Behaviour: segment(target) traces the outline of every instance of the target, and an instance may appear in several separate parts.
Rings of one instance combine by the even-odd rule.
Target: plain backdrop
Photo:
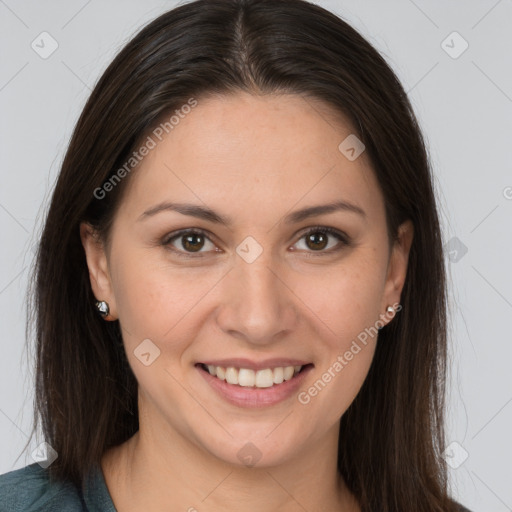
[[[429,144],[443,224],[443,237],[448,249],[446,262],[450,278],[450,371],[448,411],[448,429],[450,473],[453,496],[475,512],[512,511],[512,396],[510,319],[512,311],[511,237],[512,195],[512,41],[511,37],[512,1],[508,0],[392,0],[382,1],[340,0],[316,2],[346,19],[376,46],[395,70],[407,90]],[[1,329],[0,377],[0,474],[33,462],[30,455],[35,444],[22,454],[32,422],[32,359],[25,345],[25,295],[33,254],[45,208],[74,125],[90,91],[112,58],[139,28],[178,2],[144,1],[53,0],[49,1],[0,0],[0,106],[1,110],[0,225],[0,307]]]

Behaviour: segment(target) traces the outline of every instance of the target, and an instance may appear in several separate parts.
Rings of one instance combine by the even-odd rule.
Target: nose
[[[294,329],[298,317],[293,298],[293,293],[287,285],[284,273],[264,253],[250,264],[237,256],[233,268],[223,280],[223,288],[221,292],[222,301],[217,311],[216,319],[219,326],[226,333],[252,344],[264,345],[273,343]]]

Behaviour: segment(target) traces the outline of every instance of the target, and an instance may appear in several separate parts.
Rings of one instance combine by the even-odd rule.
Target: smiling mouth
[[[200,363],[197,366],[214,377],[229,384],[240,387],[249,388],[269,388],[277,386],[292,379],[305,370],[314,365],[308,364],[300,366],[289,366],[261,369],[256,371],[251,369],[244,368],[213,366]]]

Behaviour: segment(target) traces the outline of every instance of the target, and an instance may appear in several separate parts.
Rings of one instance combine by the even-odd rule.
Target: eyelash
[[[313,251],[306,251],[309,253],[307,257],[312,257],[329,255],[339,251],[345,246],[350,246],[350,238],[344,233],[333,228],[321,226],[316,226],[311,228],[310,228],[300,236],[299,241],[311,234],[318,233],[326,234],[334,237],[338,239],[339,243],[336,247],[327,250]],[[207,253],[189,253],[176,249],[170,245],[172,241],[182,236],[189,234],[193,234],[202,235],[213,243],[206,231],[196,228],[189,228],[169,234],[160,243],[179,257],[190,258],[200,258],[205,257]]]

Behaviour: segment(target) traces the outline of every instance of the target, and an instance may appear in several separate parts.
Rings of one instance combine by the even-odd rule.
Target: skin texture
[[[210,359],[242,357],[255,361],[276,357],[293,357],[315,364],[299,390],[308,390],[363,331],[384,317],[387,306],[399,303],[413,231],[410,221],[401,225],[399,242],[389,247],[383,198],[366,153],[350,162],[337,147],[353,130],[348,122],[317,100],[296,95],[263,95],[238,94],[205,98],[145,157],[129,182],[113,224],[109,246],[102,244],[87,223],[80,228],[95,297],[110,303],[110,318],[120,320],[128,359],[139,384],[140,431],[128,441],[106,453],[101,463],[114,503],[120,512],[136,510],[258,511],[265,510],[360,510],[336,470],[339,420],[357,394],[367,375],[377,340],[374,336],[308,404],[299,403],[296,393],[281,403],[257,409],[238,407],[227,402],[213,391],[194,364]],[[197,204],[231,218],[229,226],[169,211],[141,217],[142,213],[165,201]],[[298,209],[343,200],[364,209],[364,216],[346,210],[315,216],[293,224],[284,224],[284,216]],[[191,228],[204,229],[207,238],[199,239],[200,254],[184,250],[181,237],[163,245],[174,231]],[[306,231],[315,226],[330,227],[349,235],[349,245],[328,234],[328,242],[307,243]],[[149,339],[162,351],[150,366],[142,364],[133,352],[144,339]],[[264,251],[249,264],[235,250],[247,236],[252,236]],[[261,457],[254,467],[246,467],[236,455],[247,442],[253,443]]]

